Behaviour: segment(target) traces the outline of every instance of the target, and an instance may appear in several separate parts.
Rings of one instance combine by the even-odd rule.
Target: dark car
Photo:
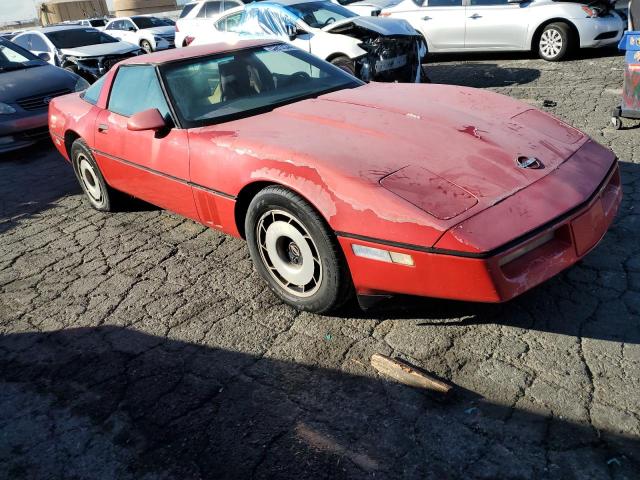
[[[0,38],[0,153],[28,146],[41,139],[48,138],[47,117],[49,103],[54,97],[86,89],[89,83],[73,73],[51,65],[15,44]]]

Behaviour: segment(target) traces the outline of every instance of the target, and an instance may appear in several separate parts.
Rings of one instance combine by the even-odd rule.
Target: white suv
[[[160,18],[149,16],[133,16],[113,19],[105,26],[105,32],[114,37],[127,42],[140,46],[145,52],[149,53],[153,51],[169,49],[174,47],[176,28],[165,20]]]
[[[241,0],[200,0],[185,4],[176,25],[175,43],[176,47],[183,47],[189,45],[185,38],[193,36],[194,32],[204,27],[212,25],[212,20],[216,20],[225,12],[235,7],[243,6],[245,2]]]

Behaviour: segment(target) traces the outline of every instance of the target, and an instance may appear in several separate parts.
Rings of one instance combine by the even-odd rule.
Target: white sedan
[[[408,22],[396,19],[359,16],[347,9],[328,0],[274,0],[253,3],[230,11],[215,22],[212,27],[202,28],[186,39],[185,44],[198,45],[223,41],[234,42],[241,38],[273,38],[285,41],[333,64],[364,80],[419,82],[424,79],[421,65],[421,61],[427,51],[422,38]]]
[[[159,18],[148,16],[135,16],[131,17],[122,17],[111,20],[105,27],[105,32],[114,37],[127,42],[140,46],[145,52],[149,53],[153,51],[169,49],[175,47],[175,26],[169,24],[164,20]]]
[[[625,26],[623,19],[605,2],[589,5],[568,1],[542,0],[525,1],[517,0],[404,0],[399,3],[382,10],[381,15],[404,19],[410,22],[415,29],[422,33],[427,42],[429,52],[506,51],[537,51],[541,58],[550,61],[557,61],[562,59],[575,48],[597,47],[617,44],[623,33]]]

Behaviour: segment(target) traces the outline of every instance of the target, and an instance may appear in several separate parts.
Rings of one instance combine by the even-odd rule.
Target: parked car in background
[[[10,32],[6,31],[4,32],[0,32],[0,38],[2,38],[6,40],[10,40],[15,37],[18,33],[19,32]]]
[[[252,3],[233,11],[217,20],[212,28],[201,29],[195,35],[192,45],[199,45],[221,41],[234,42],[242,38],[273,38],[288,42],[333,64],[364,80],[419,82],[423,79],[422,59],[426,53],[426,48],[420,35],[404,20],[359,16],[343,7],[326,0],[278,0]]]
[[[163,19],[149,16],[135,16],[131,17],[122,17],[111,20],[105,27],[105,32],[119,39],[139,46],[143,50],[148,53],[153,51],[169,49],[175,47],[175,27],[166,23]]]
[[[537,51],[542,60],[559,61],[566,57],[573,49],[614,45],[620,40],[625,27],[623,20],[607,1],[586,4],[578,2],[549,0],[404,0],[396,5],[383,9],[380,15],[406,19],[425,37],[430,52],[513,51]]]
[[[195,32],[205,28],[210,27],[213,21],[220,17],[223,13],[244,5],[244,0],[200,0],[185,4],[176,23],[176,32],[175,43],[176,47],[186,47],[189,41],[185,40],[189,37],[193,38]]]
[[[123,42],[91,27],[84,27],[77,25],[59,25],[25,32],[18,35],[12,41],[53,65],[59,66],[80,75],[91,83],[104,74],[116,63],[123,59],[140,54],[141,50],[138,46],[127,42]]]
[[[524,102],[488,91],[447,85],[368,84],[289,44],[262,39],[161,52],[126,60],[83,94],[59,97],[50,102],[49,125],[55,146],[71,164],[89,204],[101,212],[113,210],[118,190],[246,240],[256,270],[282,300],[300,309],[323,313],[339,308],[355,292],[361,295],[401,293],[482,302],[500,302],[514,298],[575,264],[596,246],[610,226],[621,204],[622,188],[616,155],[574,128]]]
[[[383,8],[387,8],[400,2],[402,0],[330,0],[334,3],[341,5],[359,15],[366,16],[378,16],[381,12]]]
[[[90,19],[86,19],[80,20],[79,19],[78,24],[84,26],[96,28],[98,30],[104,30],[104,29],[106,25],[109,20],[105,18],[92,18]]]
[[[39,140],[50,137],[47,126],[47,112],[50,101],[57,96],[85,90],[89,85],[84,79],[72,73],[51,65],[24,49],[4,39],[0,39],[0,153],[28,146]]]

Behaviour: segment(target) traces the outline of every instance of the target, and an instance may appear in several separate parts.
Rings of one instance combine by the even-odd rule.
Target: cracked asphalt
[[[276,300],[253,270],[244,243],[167,212],[134,201],[124,213],[97,213],[83,200],[70,168],[46,143],[0,159],[0,479],[30,479],[369,478],[443,479],[447,478],[640,479],[640,130],[630,121],[626,130],[616,131],[609,126],[610,113],[621,93],[623,58],[612,51],[588,52],[567,63],[548,63],[522,55],[431,58],[428,69],[433,81],[489,88],[541,107],[546,99],[556,103],[549,110],[613,149],[621,160],[624,199],[616,223],[595,251],[573,268],[507,305],[485,305],[399,297],[364,313],[352,306],[333,318],[298,312]],[[400,357],[456,385],[456,395],[445,401],[376,376],[368,361],[373,352]]]

